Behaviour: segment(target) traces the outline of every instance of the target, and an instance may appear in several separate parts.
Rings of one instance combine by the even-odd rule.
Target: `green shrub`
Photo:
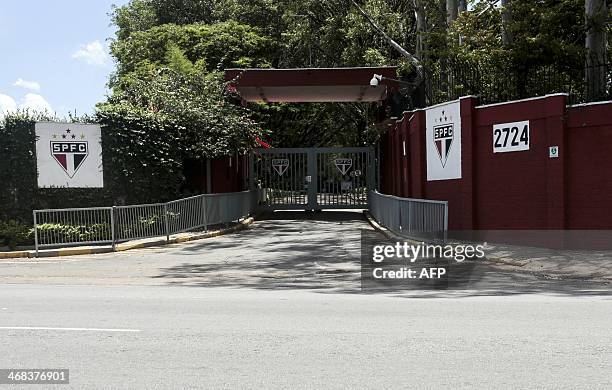
[[[54,223],[45,223],[37,226],[38,234],[40,243],[64,243],[75,242],[98,241],[106,240],[110,239],[110,228],[109,224],[95,224],[87,226],[79,225],[66,225]]]
[[[7,221],[0,221],[0,246],[7,246],[11,249],[15,249],[19,245],[26,245],[32,243],[32,234],[33,232],[31,228],[14,220],[9,220]]]

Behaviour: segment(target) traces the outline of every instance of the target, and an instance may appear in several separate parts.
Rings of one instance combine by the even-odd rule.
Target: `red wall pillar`
[[[400,196],[405,197],[410,197],[410,175],[409,152],[409,123],[410,113],[404,113],[401,121],[398,121],[398,126],[400,130],[400,138],[399,153],[401,161],[401,192]]]
[[[400,131],[399,127],[395,121],[391,124],[392,140],[392,150],[393,178],[393,195],[399,196],[401,192],[401,162],[399,150],[400,146]]]
[[[557,158],[549,158],[547,149],[546,178],[547,214],[547,224],[548,229],[564,229],[566,225],[565,216],[565,160],[567,154],[565,144],[565,116],[567,99],[567,95],[554,95],[546,98],[545,102],[546,124],[548,147],[554,146],[558,146],[559,153]]]
[[[392,185],[393,181],[392,172],[392,152],[391,148],[392,138],[389,130],[382,135],[381,153],[380,157],[381,161],[381,178],[382,184],[381,189],[382,193],[388,194],[392,193]]]
[[[474,214],[474,169],[476,168],[474,163],[475,157],[473,148],[474,146],[474,138],[476,134],[475,123],[475,107],[477,103],[477,98],[472,96],[460,98],[461,130],[462,146],[462,178],[460,181],[460,195],[461,209],[459,213],[461,222],[460,226],[466,230],[476,229]]]
[[[425,111],[421,109],[413,112],[409,125],[409,156],[411,171],[411,197],[416,198],[425,198],[426,163],[425,146],[426,120]]]

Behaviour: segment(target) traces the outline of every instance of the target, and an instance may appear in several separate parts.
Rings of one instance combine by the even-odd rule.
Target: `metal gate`
[[[368,190],[373,188],[374,178],[373,149],[366,147],[354,147],[350,148],[287,148],[253,149],[250,158],[250,189],[263,189],[262,206],[271,209],[304,209],[308,210],[362,208],[368,208]]]

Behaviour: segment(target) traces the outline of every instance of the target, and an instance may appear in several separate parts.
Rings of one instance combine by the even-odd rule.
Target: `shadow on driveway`
[[[360,229],[372,230],[360,212],[327,211],[315,213],[287,211],[265,214],[249,229],[214,240],[205,240],[197,244],[176,248],[177,255],[197,258],[199,260],[161,269],[155,278],[164,279],[168,285],[200,287],[222,287],[276,290],[283,289],[308,289],[326,293],[344,293],[367,294],[390,293],[398,296],[425,298],[513,295],[524,294],[541,294],[582,296],[599,295],[612,296],[609,284],[575,280],[552,280],[530,273],[502,271],[483,263],[471,264],[470,275],[457,287],[449,287],[443,283],[423,289],[405,289],[401,290],[389,288],[362,290],[360,276]]]

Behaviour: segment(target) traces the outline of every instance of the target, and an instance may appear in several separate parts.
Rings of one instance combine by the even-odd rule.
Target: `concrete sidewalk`
[[[486,262],[494,267],[508,271],[531,273],[547,279],[566,279],[589,280],[608,282],[612,281],[612,251],[564,250],[551,249],[547,248],[527,247],[488,243],[485,248]],[[417,245],[420,240],[406,238],[398,235],[378,224],[368,211],[364,215],[372,227],[391,239],[410,242]]]
[[[559,250],[544,248],[524,247],[495,244],[487,244],[485,251],[488,260],[497,267],[538,274],[551,279],[586,279],[606,281],[612,281],[612,251],[597,251]]]

